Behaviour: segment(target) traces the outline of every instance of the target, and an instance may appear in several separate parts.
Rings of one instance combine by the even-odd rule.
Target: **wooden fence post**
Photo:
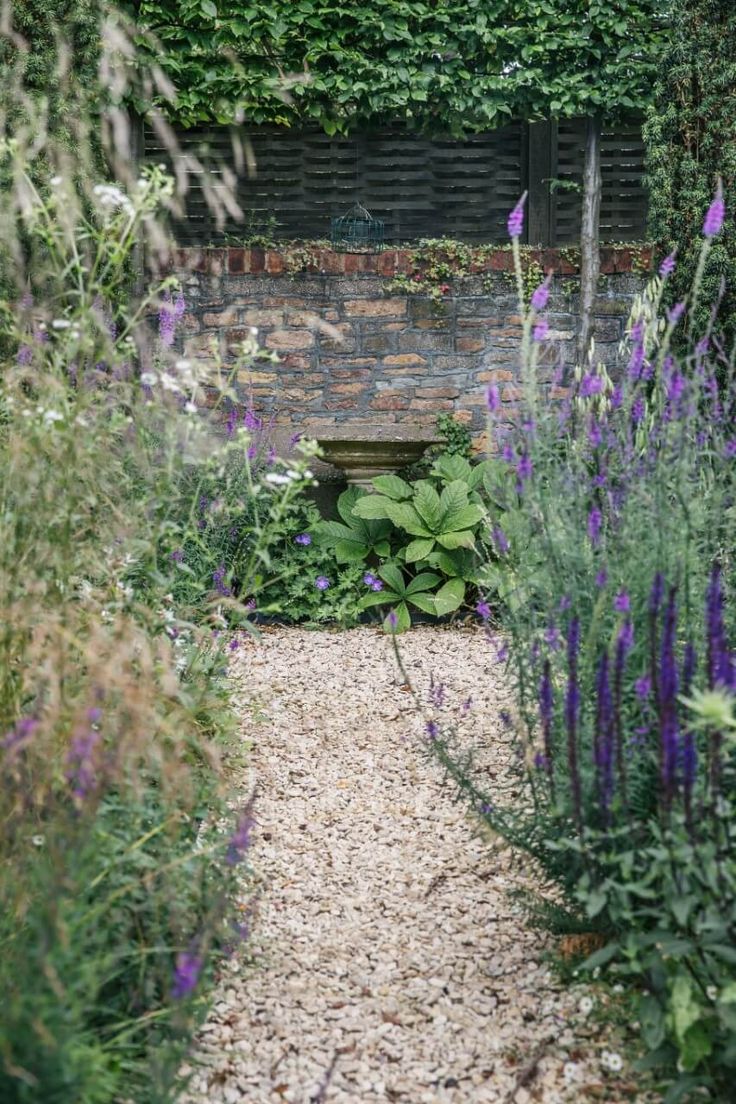
[[[552,246],[556,243],[554,197],[550,189],[550,181],[556,175],[557,159],[557,125],[553,119],[528,124],[526,130],[527,149],[526,154],[526,187],[528,194],[527,244],[534,246]]]

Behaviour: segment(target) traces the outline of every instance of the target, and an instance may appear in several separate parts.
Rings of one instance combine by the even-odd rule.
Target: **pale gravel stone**
[[[424,1104],[547,1104],[598,1099],[610,1104],[637,1099],[600,1079],[598,1055],[612,1041],[575,1013],[582,991],[562,988],[540,958],[546,941],[527,926],[507,890],[535,882],[526,862],[480,832],[426,753],[422,722],[398,671],[390,638],[370,627],[338,633],[278,627],[243,645],[233,662],[234,697],[243,719],[243,737],[251,746],[243,793],[258,785],[252,866],[261,899],[246,959],[225,965],[217,999],[190,1061],[197,1070],[179,1104],[319,1104]],[[457,720],[465,740],[484,745],[481,767],[489,789],[518,793],[507,732],[499,722],[499,709],[512,707],[494,651],[479,630],[419,626],[401,639],[401,651],[414,686],[426,696],[431,674],[447,687],[443,716]],[[586,1071],[586,1085],[566,1086],[562,1070],[570,1050]],[[539,1057],[524,1084],[517,1080],[531,1058]],[[471,695],[474,703],[467,713],[460,706]]]

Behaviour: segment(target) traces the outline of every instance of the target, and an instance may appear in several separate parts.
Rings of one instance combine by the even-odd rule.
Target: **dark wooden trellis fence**
[[[219,230],[198,186],[193,186],[187,198],[187,217],[176,228],[181,244],[216,244],[269,230],[277,238],[327,238],[332,216],[342,214],[358,200],[386,224],[386,242],[395,243],[443,235],[475,243],[506,241],[505,216],[525,189],[529,194],[526,228],[528,244],[549,246],[574,244],[579,238],[580,190],[583,159],[584,119],[530,124],[513,123],[494,131],[457,139],[425,136],[395,129],[366,132],[346,137],[330,137],[317,129],[296,131],[276,128],[243,128],[237,133],[250,150],[249,169],[239,177],[236,196],[246,215],[246,223],[231,221]],[[600,235],[603,241],[641,240],[645,236],[646,196],[643,181],[644,149],[638,120],[604,129],[602,148],[603,192]],[[196,154],[217,174],[233,162],[232,134],[226,126],[179,130],[177,137],[182,151]],[[151,130],[144,131],[145,159],[166,162],[167,153]]]

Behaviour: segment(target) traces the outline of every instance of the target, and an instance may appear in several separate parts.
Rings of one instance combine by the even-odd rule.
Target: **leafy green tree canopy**
[[[142,0],[136,5],[138,25],[156,34],[164,49],[160,59],[179,92],[176,116],[181,123],[247,121],[288,125],[310,121],[333,133],[368,123],[406,122],[410,126],[455,132],[494,128],[513,116],[526,118],[599,114],[607,117],[646,105],[658,65],[663,0],[374,0],[369,4],[314,0]]]

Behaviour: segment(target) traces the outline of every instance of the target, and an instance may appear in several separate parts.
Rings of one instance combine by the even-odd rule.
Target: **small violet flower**
[[[676,257],[676,249],[666,257],[662,261],[659,268],[659,274],[663,279],[674,273]]]
[[[310,534],[305,532],[299,534],[294,537],[294,542],[297,544],[305,547],[311,545],[312,541],[312,538]]]
[[[486,401],[487,407],[490,413],[494,413],[499,410],[501,405],[500,390],[496,384],[492,384],[487,388],[486,397]]]
[[[318,590],[323,591],[327,590],[331,585],[330,581],[326,576],[321,575],[316,577],[314,581],[314,585]]]
[[[725,203],[723,197],[722,185],[719,181],[716,193],[706,214],[702,231],[704,237],[711,238],[715,236],[721,231],[725,217]]]
[[[174,1000],[182,1000],[193,992],[199,980],[203,964],[201,956],[193,952],[180,952],[176,958],[171,995]]]
[[[614,598],[613,607],[616,612],[625,613],[630,612],[631,605],[628,593],[624,591],[620,591]]]
[[[517,203],[508,216],[507,223],[507,230],[510,238],[518,238],[522,235],[524,223],[524,207],[526,196],[525,194]]]

